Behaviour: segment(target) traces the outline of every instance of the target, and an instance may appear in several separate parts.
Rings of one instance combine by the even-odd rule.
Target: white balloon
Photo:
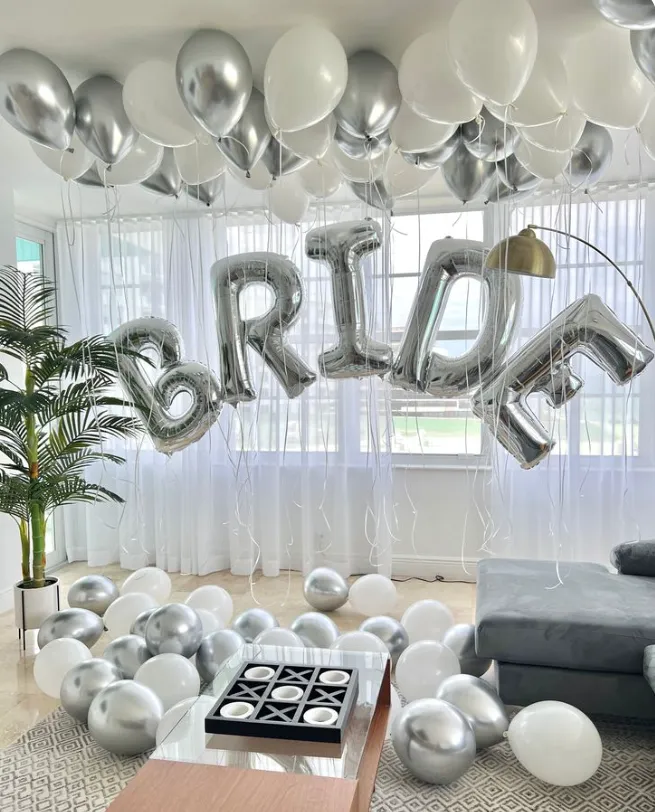
[[[373,158],[358,160],[345,155],[341,149],[334,143],[330,149],[328,154],[329,158],[347,180],[358,181],[362,182],[375,180],[381,176],[388,159],[388,154],[383,153]]]
[[[291,132],[308,128],[330,114],[338,104],[345,89],[348,71],[346,54],[338,38],[328,30],[316,25],[308,24],[294,27],[283,35],[273,46],[266,63],[264,77],[264,89],[267,107],[276,129]]]
[[[355,611],[366,616],[387,615],[393,611],[397,600],[397,591],[393,582],[386,576],[376,573],[365,575],[357,579],[349,589],[349,600],[352,607]]]
[[[270,189],[269,194],[269,206],[270,212],[284,222],[291,224],[296,224],[302,221],[307,211],[309,204],[309,198],[297,179],[289,176],[282,176],[277,179]]]
[[[178,654],[166,653],[154,656],[141,665],[134,676],[134,680],[150,688],[160,698],[165,712],[181,701],[198,695],[200,690],[200,677],[194,665],[186,658]]]
[[[204,742],[204,724],[205,718],[216,702],[215,696],[201,696],[199,697],[191,697],[176,704],[165,713],[157,728],[156,735],[156,746],[166,743],[167,745],[185,741],[188,742],[194,740],[199,736]]]
[[[247,173],[239,170],[228,163],[228,172],[239,181],[241,185],[256,191],[262,191],[270,187],[273,179],[270,173],[261,160]]]
[[[157,567],[144,567],[133,572],[125,581],[120,589],[121,596],[132,592],[145,593],[150,595],[155,599],[157,603],[162,604],[166,602],[170,596],[172,589],[171,579],[165,571]]]
[[[138,615],[147,610],[155,608],[159,605],[157,600],[150,594],[138,592],[128,592],[115,600],[108,608],[103,618],[105,626],[112,637],[119,637],[130,633],[131,628]]]
[[[289,629],[285,628],[271,628],[263,631],[255,637],[253,642],[260,645],[283,646],[300,648],[304,648],[305,645],[300,637],[296,633]]]
[[[196,142],[187,146],[178,147],[174,151],[175,162],[182,178],[186,183],[194,185],[205,183],[216,178],[225,171],[226,163],[225,159],[214,142],[210,140],[207,144]]]
[[[459,661],[456,655],[447,647],[443,644],[432,640],[422,640],[410,645],[400,656],[396,665],[396,682],[399,690],[408,702],[423,698],[435,697],[438,688],[444,680],[461,672]]]
[[[399,153],[392,153],[386,166],[384,174],[387,189],[393,198],[413,193],[429,182],[438,170],[426,170],[409,163]]]
[[[642,144],[649,157],[655,160],[655,98],[649,105],[645,116],[639,126],[640,138]]]
[[[457,124],[445,124],[428,120],[416,114],[404,101],[397,115],[390,127],[390,134],[393,141],[400,150],[408,152],[418,152],[430,150],[446,141],[456,130]]]
[[[390,689],[391,695],[390,704],[390,708],[386,733],[384,738],[389,739],[391,735],[391,729],[396,717],[402,708],[400,697],[395,687],[391,684]]]
[[[59,699],[61,687],[64,678],[70,669],[79,664],[92,658],[92,654],[88,647],[80,641],[72,638],[60,638],[52,641],[39,651],[34,661],[33,673],[36,684],[42,692],[51,697]]]
[[[538,31],[536,18],[528,0],[460,0],[453,12],[448,27],[448,49],[459,78],[472,92],[486,100],[503,105],[513,102],[525,87],[536,59],[538,40]]]
[[[198,610],[207,610],[216,616],[222,622],[222,628],[226,627],[229,623],[232,617],[234,611],[232,598],[229,593],[225,589],[218,586],[209,584],[197,588],[190,594],[185,603],[192,608]]]
[[[336,118],[331,114],[310,127],[293,132],[275,130],[274,134],[278,141],[297,155],[308,158],[319,159],[325,155],[332,143],[336,127]]]
[[[218,617],[210,611],[203,609],[195,609],[201,621],[203,637],[204,637],[211,633],[225,628],[225,624],[223,624],[219,617]]]
[[[584,115],[574,107],[570,107],[565,114],[553,122],[529,127],[517,127],[523,139],[543,149],[562,152],[572,149],[578,141],[584,129],[586,119]]]
[[[195,134],[198,126],[186,109],[178,92],[174,64],[159,60],[150,60],[135,67],[128,75],[123,86],[123,102],[127,115],[135,129],[153,141],[164,146],[175,147],[191,144],[195,139]]]
[[[129,185],[141,182],[149,177],[158,169],[163,157],[164,151],[163,146],[156,144],[141,134],[135,144],[126,156],[118,162],[112,165],[105,165],[100,159],[96,162],[99,175],[109,185]]]
[[[406,50],[401,59],[398,72],[398,80],[402,96],[407,105],[418,115],[434,121],[457,124],[473,119],[481,110],[482,100],[476,96],[461,82],[447,53],[447,29],[439,29],[424,34],[414,41]]]
[[[573,42],[565,57],[573,99],[576,105],[592,122],[606,126],[626,129],[637,125],[643,118],[650,100],[653,96],[653,88],[634,60],[630,43],[630,31],[609,25],[604,25],[593,30]]]
[[[540,148],[521,138],[515,150],[515,156],[520,163],[533,174],[542,179],[553,179],[562,173],[569,163],[571,158],[571,151],[563,152],[557,152]]]
[[[602,756],[602,744],[598,731],[590,719],[576,707],[557,701],[541,701],[522,709],[511,721],[508,731],[508,740],[513,753],[525,769],[544,782],[560,786],[572,786],[583,783],[593,776],[600,765]]]
[[[386,645],[381,639],[369,632],[361,631],[351,631],[340,635],[334,643],[329,648],[338,651],[365,652],[370,652],[384,654],[390,654]]]
[[[95,156],[85,148],[78,136],[74,132],[70,146],[67,150],[52,149],[31,141],[29,142],[32,149],[37,156],[46,166],[60,175],[66,180],[76,179],[85,173],[91,166],[95,160]]]
[[[327,161],[323,160],[319,161],[313,161],[298,171],[298,178],[301,185],[306,192],[311,196],[318,199],[323,199],[328,197],[335,193],[341,185],[342,177],[340,173],[336,167]]]
[[[414,603],[405,611],[400,622],[407,632],[411,643],[426,640],[441,642],[449,628],[454,624],[454,618],[448,607],[439,601],[431,599],[425,599]]]

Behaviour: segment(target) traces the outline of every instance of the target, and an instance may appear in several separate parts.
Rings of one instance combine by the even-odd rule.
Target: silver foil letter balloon
[[[122,386],[132,400],[157,450],[169,454],[182,449],[201,438],[216,420],[220,412],[222,395],[219,382],[209,368],[196,362],[182,360],[183,350],[181,337],[176,327],[164,319],[152,317],[134,319],[120,326],[110,335],[117,348],[119,376]],[[140,353],[148,349],[154,350],[158,355],[159,373],[154,383],[146,375],[134,353]],[[187,393],[191,398],[191,406],[179,417],[170,413],[173,400],[181,393]]]
[[[216,262],[211,269],[222,377],[226,402],[233,404],[256,399],[256,391],[251,381],[246,347],[250,345],[271,369],[290,398],[296,397],[316,380],[315,374],[285,340],[285,333],[296,321],[303,299],[302,281],[298,269],[291,261],[280,255],[267,252],[255,252],[227,257]],[[262,315],[246,320],[242,316],[239,302],[240,292],[252,283],[267,284],[274,294],[274,301],[270,309]]]
[[[582,381],[570,371],[567,362],[573,354],[582,353],[606,372],[615,384],[624,384],[643,371],[655,355],[632,330],[619,321],[609,307],[595,294],[588,294],[567,307],[513,355],[491,381],[473,394],[471,404],[473,412],[487,424],[498,441],[526,469],[535,466],[547,456],[555,445],[546,429],[528,406],[527,399],[533,392],[544,391],[551,406],[560,406],[576,394],[582,386]]]
[[[339,339],[336,346],[325,351],[319,356],[319,368],[327,378],[344,378],[383,375],[391,369],[392,359],[392,350],[390,346],[369,337],[367,333],[366,314],[362,260],[381,246],[381,231],[378,223],[367,219],[333,224],[313,229],[307,234],[305,247],[307,256],[314,260],[326,262],[331,270],[331,275],[335,324]]]
[[[491,270],[484,268],[483,244],[474,241],[446,238],[433,243],[428,253],[402,341],[394,363],[390,379],[393,384],[411,391],[423,391],[440,398],[457,397],[473,392],[482,383],[493,375],[505,358],[520,312],[521,298],[521,282],[519,277],[501,270]],[[485,305],[478,336],[473,347],[461,356],[450,358],[431,348],[446,307],[449,294],[457,281],[467,277],[478,279],[484,288]]]

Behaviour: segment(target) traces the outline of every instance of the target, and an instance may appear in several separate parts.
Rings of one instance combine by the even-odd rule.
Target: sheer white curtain
[[[218,424],[200,441],[168,458],[154,450],[149,439],[111,449],[127,457],[126,466],[97,469],[96,478],[123,494],[126,504],[66,508],[60,521],[69,559],[86,559],[96,567],[117,560],[128,569],[154,562],[168,570],[202,574],[225,568],[244,575],[260,567],[267,576],[288,568],[306,569],[326,563],[345,573],[375,570],[390,573],[393,532],[387,383],[378,379],[328,381],[321,377],[299,397],[290,401],[258,355],[250,353],[251,368],[260,398],[254,403],[223,407]],[[186,357],[207,364],[220,376],[210,276],[211,264],[220,257],[252,251],[270,251],[289,256],[300,269],[305,285],[305,298],[300,317],[287,338],[303,358],[316,371],[318,354],[335,342],[329,268],[304,257],[304,239],[308,228],[342,219],[357,219],[358,211],[322,209],[311,224],[301,227],[272,225],[259,215],[179,217],[67,222],[58,230],[60,320],[71,328],[72,337],[106,332],[137,316],[161,316],[176,324],[182,334]],[[365,267],[365,283],[370,330],[378,339],[388,337],[389,281],[384,252],[380,250]],[[246,317],[268,310],[270,292],[254,284],[243,293],[242,302]]]
[[[532,407],[558,444],[552,454],[536,468],[526,472],[492,440],[492,467],[489,517],[484,548],[493,555],[595,561],[608,565],[610,548],[622,541],[655,537],[655,369],[653,364],[629,385],[617,387],[593,362],[577,354],[572,361],[573,370],[585,380],[583,390],[562,409],[552,410],[539,395],[530,398]],[[529,223],[562,228],[593,242],[615,260],[643,295],[649,308],[655,310],[653,271],[655,267],[655,199],[629,195],[620,198],[528,207],[515,210],[509,219],[512,233]],[[544,232],[538,232],[554,252],[559,273],[555,281],[523,278],[524,301],[519,346],[565,307],[588,292],[597,292],[618,317],[653,346],[653,339],[635,300],[622,278],[598,254],[578,243]]]

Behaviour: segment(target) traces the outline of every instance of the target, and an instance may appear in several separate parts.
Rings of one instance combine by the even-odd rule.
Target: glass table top
[[[211,765],[352,779],[357,778],[360,761],[365,747],[388,659],[387,655],[375,653],[334,651],[324,649],[250,645],[245,646],[222,665],[208,693],[198,697],[153,753],[153,759],[207,764]],[[357,668],[359,672],[358,695],[345,733],[340,755],[291,755],[275,752],[277,742],[272,742],[268,753],[266,740],[258,739],[252,741],[253,749],[229,749],[219,746],[226,740],[205,733],[204,722],[206,716],[237,673],[245,661],[264,662],[278,662],[298,665]]]

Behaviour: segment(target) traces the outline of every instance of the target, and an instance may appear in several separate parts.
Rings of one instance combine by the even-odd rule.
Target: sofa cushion
[[[655,643],[655,579],[613,574],[600,564],[539,561],[512,559],[491,559],[480,562],[478,569],[476,624],[476,648],[478,655],[506,662],[588,670],[641,673],[645,646]]]
[[[610,555],[612,565],[622,574],[641,576],[655,577],[655,541],[635,541],[620,544],[613,548]]]

